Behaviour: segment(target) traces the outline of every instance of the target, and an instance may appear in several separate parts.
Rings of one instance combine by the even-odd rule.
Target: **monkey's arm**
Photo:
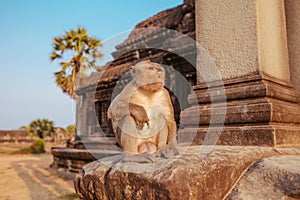
[[[131,82],[122,90],[122,92],[116,96],[114,100],[113,99],[108,109],[108,118],[111,119],[113,120],[111,121],[117,121],[122,120],[123,117],[130,114],[129,109],[129,100],[132,95],[136,89],[135,83]]]

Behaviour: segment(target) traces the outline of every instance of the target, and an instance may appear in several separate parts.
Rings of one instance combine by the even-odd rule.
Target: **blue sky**
[[[104,63],[110,60],[110,55],[112,47],[121,42],[126,34],[121,34],[121,37],[115,37],[124,31],[127,32],[133,29],[136,24],[150,17],[163,10],[182,4],[183,0],[113,0],[109,1],[99,0],[47,0],[43,1],[39,0],[0,0],[0,67],[1,71],[0,88],[1,93],[0,102],[0,129],[18,129],[20,126],[29,124],[31,120],[38,118],[46,118],[54,121],[56,126],[64,127],[70,124],[74,123],[75,109],[71,99],[65,94],[55,85],[53,73],[59,69],[57,62],[51,63],[49,57],[52,49],[51,42],[53,38],[61,35],[66,31],[77,28],[79,26],[84,26],[90,35],[99,39],[104,42],[104,48],[101,50],[105,57],[102,62]]]

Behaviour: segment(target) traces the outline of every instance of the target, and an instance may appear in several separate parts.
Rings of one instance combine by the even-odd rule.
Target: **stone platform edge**
[[[179,157],[175,159],[169,164],[165,166],[165,164],[171,160],[162,160],[154,164],[143,164],[119,162],[118,157],[112,157],[102,161],[95,161],[84,166],[81,174],[77,175],[75,182],[75,189],[78,196],[82,199],[223,199],[231,192],[241,177],[253,163],[264,158],[281,155],[300,155],[300,147],[277,147],[237,146],[214,146],[210,152],[206,155],[200,153],[200,149],[204,146],[192,146],[184,151],[184,147],[178,147],[183,154]],[[161,169],[144,172],[145,169],[151,169],[154,165]],[[207,146],[208,149],[212,147]]]

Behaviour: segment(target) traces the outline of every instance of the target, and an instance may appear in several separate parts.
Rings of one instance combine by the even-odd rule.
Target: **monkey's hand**
[[[141,130],[144,126],[145,122],[147,125],[149,129],[149,119],[147,115],[146,110],[141,106],[135,104],[129,103],[129,111],[131,116],[132,116],[135,121],[137,129]]]

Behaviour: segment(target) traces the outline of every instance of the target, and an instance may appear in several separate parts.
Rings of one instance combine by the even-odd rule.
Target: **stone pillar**
[[[196,3],[196,20],[197,42],[207,50],[214,61],[224,80],[239,77],[246,75],[252,74],[259,71],[263,74],[277,78],[287,84],[290,83],[288,63],[288,58],[284,4],[284,0],[247,0],[243,1],[235,0],[228,0],[224,1],[220,0],[207,1],[203,0],[198,0]]]
[[[291,76],[291,81],[293,85],[300,94],[300,1],[296,0],[286,0],[285,3],[286,17],[287,33],[288,43],[289,57],[289,61]]]
[[[181,121],[185,128],[179,132],[179,142],[186,142],[189,133],[197,129],[197,133],[193,144],[201,144],[209,128],[222,129],[221,134],[217,144],[232,145],[300,145],[300,114],[299,97],[291,83],[290,76],[289,56],[293,58],[290,62],[294,65],[290,70],[294,72],[298,63],[293,56],[299,49],[300,44],[292,46],[300,39],[294,39],[297,28],[292,28],[287,37],[285,6],[284,0],[210,0],[196,0],[196,38],[198,43],[207,51],[215,65],[215,70],[219,72],[220,76],[208,73],[214,70],[207,70],[207,61],[199,54],[197,60],[197,68],[201,75],[198,78],[198,85],[194,87],[197,97],[189,97],[192,107],[182,112]],[[213,115],[218,115],[221,106],[226,112],[224,124],[217,120],[211,121]],[[200,107],[200,123],[193,122],[194,117],[192,111]],[[226,98],[218,96],[218,90],[225,88]],[[288,22],[288,28],[299,21]],[[295,1],[291,0],[286,3],[289,7]],[[292,82],[298,79],[292,75]],[[290,15],[298,11],[290,11]]]
[[[259,68],[262,74],[276,78],[277,78],[277,82],[281,82],[288,85],[290,84],[290,75],[288,59],[287,37],[286,32],[286,25],[284,4],[284,0],[257,0],[256,3],[257,16],[256,17],[258,41],[258,48]]]

